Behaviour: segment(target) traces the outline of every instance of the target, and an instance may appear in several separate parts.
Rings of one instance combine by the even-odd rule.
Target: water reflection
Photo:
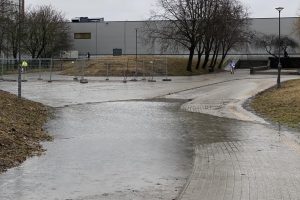
[[[246,127],[247,123],[205,115],[180,111],[180,103],[171,102],[138,102],[123,102],[76,106],[59,109],[56,118],[49,122],[47,126],[49,131],[54,134],[55,141],[45,144],[48,152],[43,156],[30,159],[20,167],[9,171],[0,177],[0,199],[11,199],[15,200],[32,199],[139,199],[174,199],[184,184],[192,169],[194,148],[195,144],[220,142],[228,140],[235,140],[243,138],[241,127]]]

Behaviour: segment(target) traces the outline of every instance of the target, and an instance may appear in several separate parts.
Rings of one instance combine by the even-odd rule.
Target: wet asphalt
[[[167,199],[175,199],[182,189],[191,173],[193,166],[194,147],[199,144],[208,144],[214,142],[235,141],[244,137],[237,127],[244,127],[246,123],[233,120],[220,118],[196,113],[188,113],[180,110],[180,103],[141,101],[104,103],[95,105],[80,105],[57,109],[55,116],[46,126],[47,130],[55,137],[54,141],[43,145],[48,151],[42,156],[29,159],[21,166],[8,171],[0,177],[0,193],[1,199],[21,200],[26,199]]]
[[[230,179],[226,162],[235,163],[227,157],[226,150],[222,150],[223,146],[234,144],[241,149],[248,146],[254,147],[255,153],[274,148],[278,150],[274,154],[279,153],[282,148],[288,150],[280,155],[280,159],[288,155],[289,161],[287,165],[293,174],[299,168],[291,162],[300,163],[295,148],[291,148],[290,140],[285,140],[286,148],[280,141],[277,128],[254,121],[250,122],[226,118],[217,114],[213,115],[204,108],[205,114],[201,114],[197,111],[181,109],[188,100],[194,99],[197,103],[201,102],[201,98],[205,98],[207,106],[210,92],[216,94],[215,90],[224,91],[217,85],[211,87],[211,83],[229,81],[235,78],[226,74],[202,78],[192,78],[191,82],[180,78],[172,83],[161,83],[157,84],[147,83],[130,83],[126,85],[119,83],[108,83],[94,82],[87,86],[71,82],[59,82],[51,84],[44,82],[30,82],[24,85],[24,97],[55,107],[55,116],[46,125],[47,131],[54,136],[54,141],[43,144],[47,150],[44,155],[28,159],[24,164],[8,171],[0,176],[0,200],[30,200],[47,199],[56,200],[141,199],[212,199],[227,199],[223,193],[218,196],[214,193],[223,187],[214,184],[215,178],[212,174],[211,169],[222,169],[218,177],[228,177],[216,182],[227,184]],[[257,195],[250,196],[250,191],[247,199],[289,199],[282,195],[259,196],[256,188]],[[15,83],[0,82],[0,88],[13,92]],[[241,195],[229,195],[229,199],[246,199]],[[214,113],[218,113],[218,108],[208,106]],[[202,187],[208,183],[215,185],[206,189]],[[250,150],[236,150],[232,152],[253,152]],[[246,74],[241,73],[239,78],[249,78]],[[277,157],[273,155],[269,157],[272,162]],[[294,197],[298,194],[296,186],[296,192],[288,197]],[[233,179],[234,185],[242,183]],[[247,154],[251,159],[254,154]],[[226,87],[230,87],[230,83],[226,83]],[[271,193],[273,186],[267,191]],[[280,165],[276,169],[284,168]],[[259,146],[254,146],[259,141]],[[256,167],[261,167],[258,162]],[[200,88],[188,90],[200,86]],[[169,96],[165,101],[165,95]],[[231,151],[228,155],[234,155]],[[300,177],[297,172],[295,176]],[[294,181],[299,181],[297,177]]]

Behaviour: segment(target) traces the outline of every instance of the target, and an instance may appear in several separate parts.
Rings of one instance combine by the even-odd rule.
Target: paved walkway
[[[166,98],[187,99],[192,98],[193,100],[181,106],[183,109],[190,112],[198,112],[217,116],[252,122],[250,127],[241,128],[239,137],[235,140],[230,140],[223,142],[211,143],[211,142],[200,144],[195,147],[195,152],[194,169],[185,187],[177,199],[182,200],[249,200],[288,199],[293,200],[300,199],[300,146],[295,139],[297,135],[292,135],[286,131],[276,130],[276,128],[269,127],[265,121],[252,113],[245,110],[242,106],[246,100],[257,93],[274,85],[269,79],[262,80],[256,79],[240,79],[215,85],[207,86],[203,88],[194,89],[167,95]]]
[[[265,138],[260,134],[257,139],[253,138],[243,141],[230,141],[226,142],[200,145],[196,147],[196,151],[194,169],[190,178],[186,186],[178,199],[187,200],[209,200],[233,200],[240,199],[244,200],[273,199],[291,199],[295,200],[300,198],[300,163],[299,144],[295,150],[293,142],[286,138],[278,136],[276,142],[276,135],[270,138],[271,133]]]

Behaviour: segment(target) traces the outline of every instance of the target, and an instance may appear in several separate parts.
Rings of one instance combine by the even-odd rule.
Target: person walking
[[[28,66],[28,65],[27,61],[23,60],[21,64],[21,65],[22,70],[21,68],[22,72],[24,72]]]
[[[230,66],[230,70],[231,74],[234,74],[235,66],[235,62],[232,60],[231,59],[229,66]]]
[[[23,60],[21,64],[21,72],[23,75],[23,80],[21,81],[26,81],[26,72],[28,65],[27,61],[25,60]]]

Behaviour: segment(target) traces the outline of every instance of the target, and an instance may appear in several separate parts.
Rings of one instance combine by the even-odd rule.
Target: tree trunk
[[[194,55],[195,47],[193,46],[188,50],[190,50],[188,64],[187,65],[187,69],[186,70],[190,72],[192,72],[193,57]]]
[[[218,56],[219,52],[218,51],[214,60],[213,64],[214,68],[217,64],[218,59],[219,55]]]
[[[17,59],[18,53],[18,51],[13,51],[13,58],[16,59]]]
[[[226,57],[226,55],[222,55],[221,61],[220,62],[218,66],[219,69],[221,69],[224,63],[224,61]]]
[[[211,38],[209,42],[208,40],[205,46],[205,58],[204,62],[202,66],[203,69],[205,69],[209,61],[210,53],[212,49],[212,46],[214,42],[213,38],[212,40]]]
[[[203,54],[203,52],[198,51],[198,58],[196,68],[198,71],[201,63],[201,59]]]
[[[213,65],[216,55],[216,51],[214,51],[213,56],[211,60],[210,65],[209,67],[213,69],[214,66]]]
[[[204,46],[203,41],[202,43],[202,39],[201,38],[198,44],[198,48],[197,50],[198,54],[198,58],[196,68],[196,70],[199,70],[201,63],[201,59],[205,49]]]
[[[213,62],[213,66],[215,67],[217,63],[219,55],[220,45],[221,44],[219,44],[216,50],[216,54],[215,58]]]
[[[203,69],[205,69],[209,61],[210,51],[206,51],[205,53],[205,57],[204,62],[202,66]]]
[[[218,58],[219,49],[220,45],[219,43],[216,43],[214,48],[214,52],[212,53],[214,53],[210,64],[210,68],[214,71],[215,66]]]

